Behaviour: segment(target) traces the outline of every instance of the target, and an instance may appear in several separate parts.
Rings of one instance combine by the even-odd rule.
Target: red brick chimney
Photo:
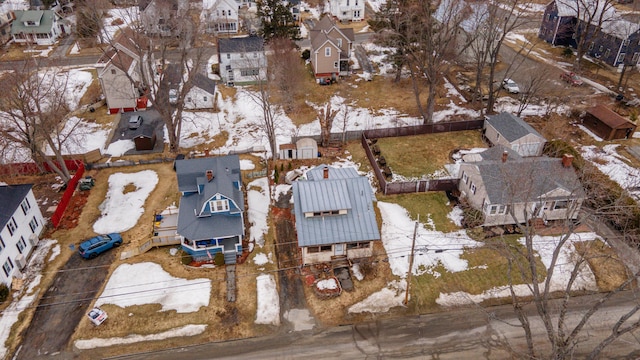
[[[507,161],[508,156],[508,152],[506,151],[504,151],[502,155],[502,161],[503,163]]]
[[[569,154],[563,154],[562,161],[562,163],[563,167],[568,168],[572,166],[572,161],[573,163],[574,156],[573,156]]]
[[[210,182],[214,177],[214,175],[213,170],[206,170],[206,176],[208,181]]]
[[[328,179],[329,177],[329,168],[327,167],[325,167],[323,171],[323,177],[324,179]]]

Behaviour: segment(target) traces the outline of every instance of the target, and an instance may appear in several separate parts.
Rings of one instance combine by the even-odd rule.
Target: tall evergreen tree
[[[295,21],[291,11],[292,7],[292,4],[278,0],[258,0],[256,4],[257,6],[257,14],[262,20],[262,28],[259,33],[267,42],[273,38],[289,38],[293,40],[300,40],[300,35],[299,28]]]

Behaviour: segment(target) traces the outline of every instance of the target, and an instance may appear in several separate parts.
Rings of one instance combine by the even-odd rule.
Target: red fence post
[[[81,162],[75,166],[77,166],[77,170],[75,174],[69,181],[67,184],[67,187],[54,213],[51,218],[51,221],[55,229],[58,227],[64,213],[71,199],[76,188],[78,182],[82,177],[84,173],[84,164]]]

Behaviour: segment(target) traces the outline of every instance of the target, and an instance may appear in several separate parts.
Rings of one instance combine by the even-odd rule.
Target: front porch
[[[212,260],[217,253],[223,253],[225,262],[225,264],[235,264],[237,260],[238,255],[242,254],[242,246],[239,235],[234,237],[215,239],[207,239],[195,240],[183,239],[182,244],[182,249],[192,257],[196,261],[201,261]]]

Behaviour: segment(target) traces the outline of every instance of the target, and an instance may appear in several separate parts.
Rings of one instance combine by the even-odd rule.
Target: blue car
[[[107,235],[99,235],[84,241],[80,245],[78,250],[81,256],[86,259],[95,258],[100,254],[114,247],[118,247],[122,244],[123,240],[120,234],[116,233],[112,233]]]

